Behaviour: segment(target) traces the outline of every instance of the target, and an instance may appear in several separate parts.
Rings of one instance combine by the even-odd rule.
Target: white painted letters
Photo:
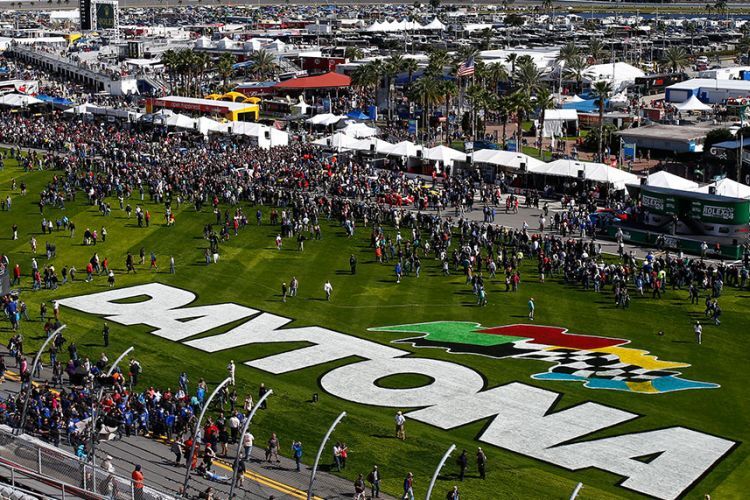
[[[403,408],[421,408],[408,414],[409,418],[444,429],[451,429],[484,419],[492,419],[479,439],[495,446],[572,470],[594,467],[624,477],[622,486],[644,494],[666,499],[678,497],[733,449],[735,442],[680,427],[676,427],[585,441],[586,436],[639,417],[633,413],[589,402],[560,411],[552,411],[561,394],[516,382],[483,391],[484,381],[480,374],[470,368],[451,362],[411,357],[405,351],[319,327],[284,328],[291,319],[234,304],[187,307],[195,298],[194,293],[156,283],[59,300],[60,304],[83,312],[105,316],[107,320],[127,325],[145,324],[154,328],[153,334],[174,341],[180,341],[241,319],[253,317],[225,333],[186,341],[186,345],[208,352],[214,352],[252,344],[304,342],[312,345],[250,361],[246,365],[274,374],[286,373],[351,357],[364,359],[334,369],[323,376],[320,382],[324,390],[345,400],[363,404]],[[398,389],[379,387],[376,382],[387,375],[420,373],[431,378],[431,383],[421,387]],[[124,304],[114,302],[143,295],[149,300]]]

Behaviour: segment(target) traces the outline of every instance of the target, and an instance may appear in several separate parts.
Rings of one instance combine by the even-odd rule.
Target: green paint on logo
[[[524,337],[497,335],[490,335],[477,332],[481,327],[480,323],[470,322],[439,321],[402,325],[370,328],[369,331],[396,332],[401,332],[426,334],[425,339],[432,342],[442,342],[459,343],[483,346],[490,346],[516,342],[529,339]]]

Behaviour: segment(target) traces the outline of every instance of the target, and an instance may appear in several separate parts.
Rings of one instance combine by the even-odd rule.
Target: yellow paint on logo
[[[687,367],[691,365],[684,363],[659,360],[656,356],[650,355],[648,351],[638,349],[634,349],[622,347],[607,347],[599,349],[589,349],[592,351],[613,354],[619,357],[620,361],[623,363],[635,365],[650,370],[658,370]]]
[[[627,386],[634,392],[643,393],[659,393],[652,385],[651,381],[643,382],[634,382],[626,381]]]

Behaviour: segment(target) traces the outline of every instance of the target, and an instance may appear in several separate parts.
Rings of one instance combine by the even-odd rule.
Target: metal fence
[[[132,480],[118,476],[81,460],[73,454],[28,435],[14,435],[11,428],[3,425],[0,429],[0,456],[3,464],[12,469],[14,475],[20,472],[25,472],[27,477],[41,477],[53,479],[52,487],[58,489],[64,484],[70,495],[77,496],[81,495],[124,500],[174,500],[174,497],[148,487],[138,488]]]

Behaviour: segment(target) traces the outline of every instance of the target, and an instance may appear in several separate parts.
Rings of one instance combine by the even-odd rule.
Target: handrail
[[[16,487],[14,482],[18,481],[17,473],[27,477],[58,489],[62,492],[67,492],[83,498],[98,500],[105,500],[109,498],[83,489],[66,482],[41,474],[1,457],[0,458],[0,468],[10,469],[11,473],[11,486]],[[31,493],[35,495],[39,495],[39,493]]]

